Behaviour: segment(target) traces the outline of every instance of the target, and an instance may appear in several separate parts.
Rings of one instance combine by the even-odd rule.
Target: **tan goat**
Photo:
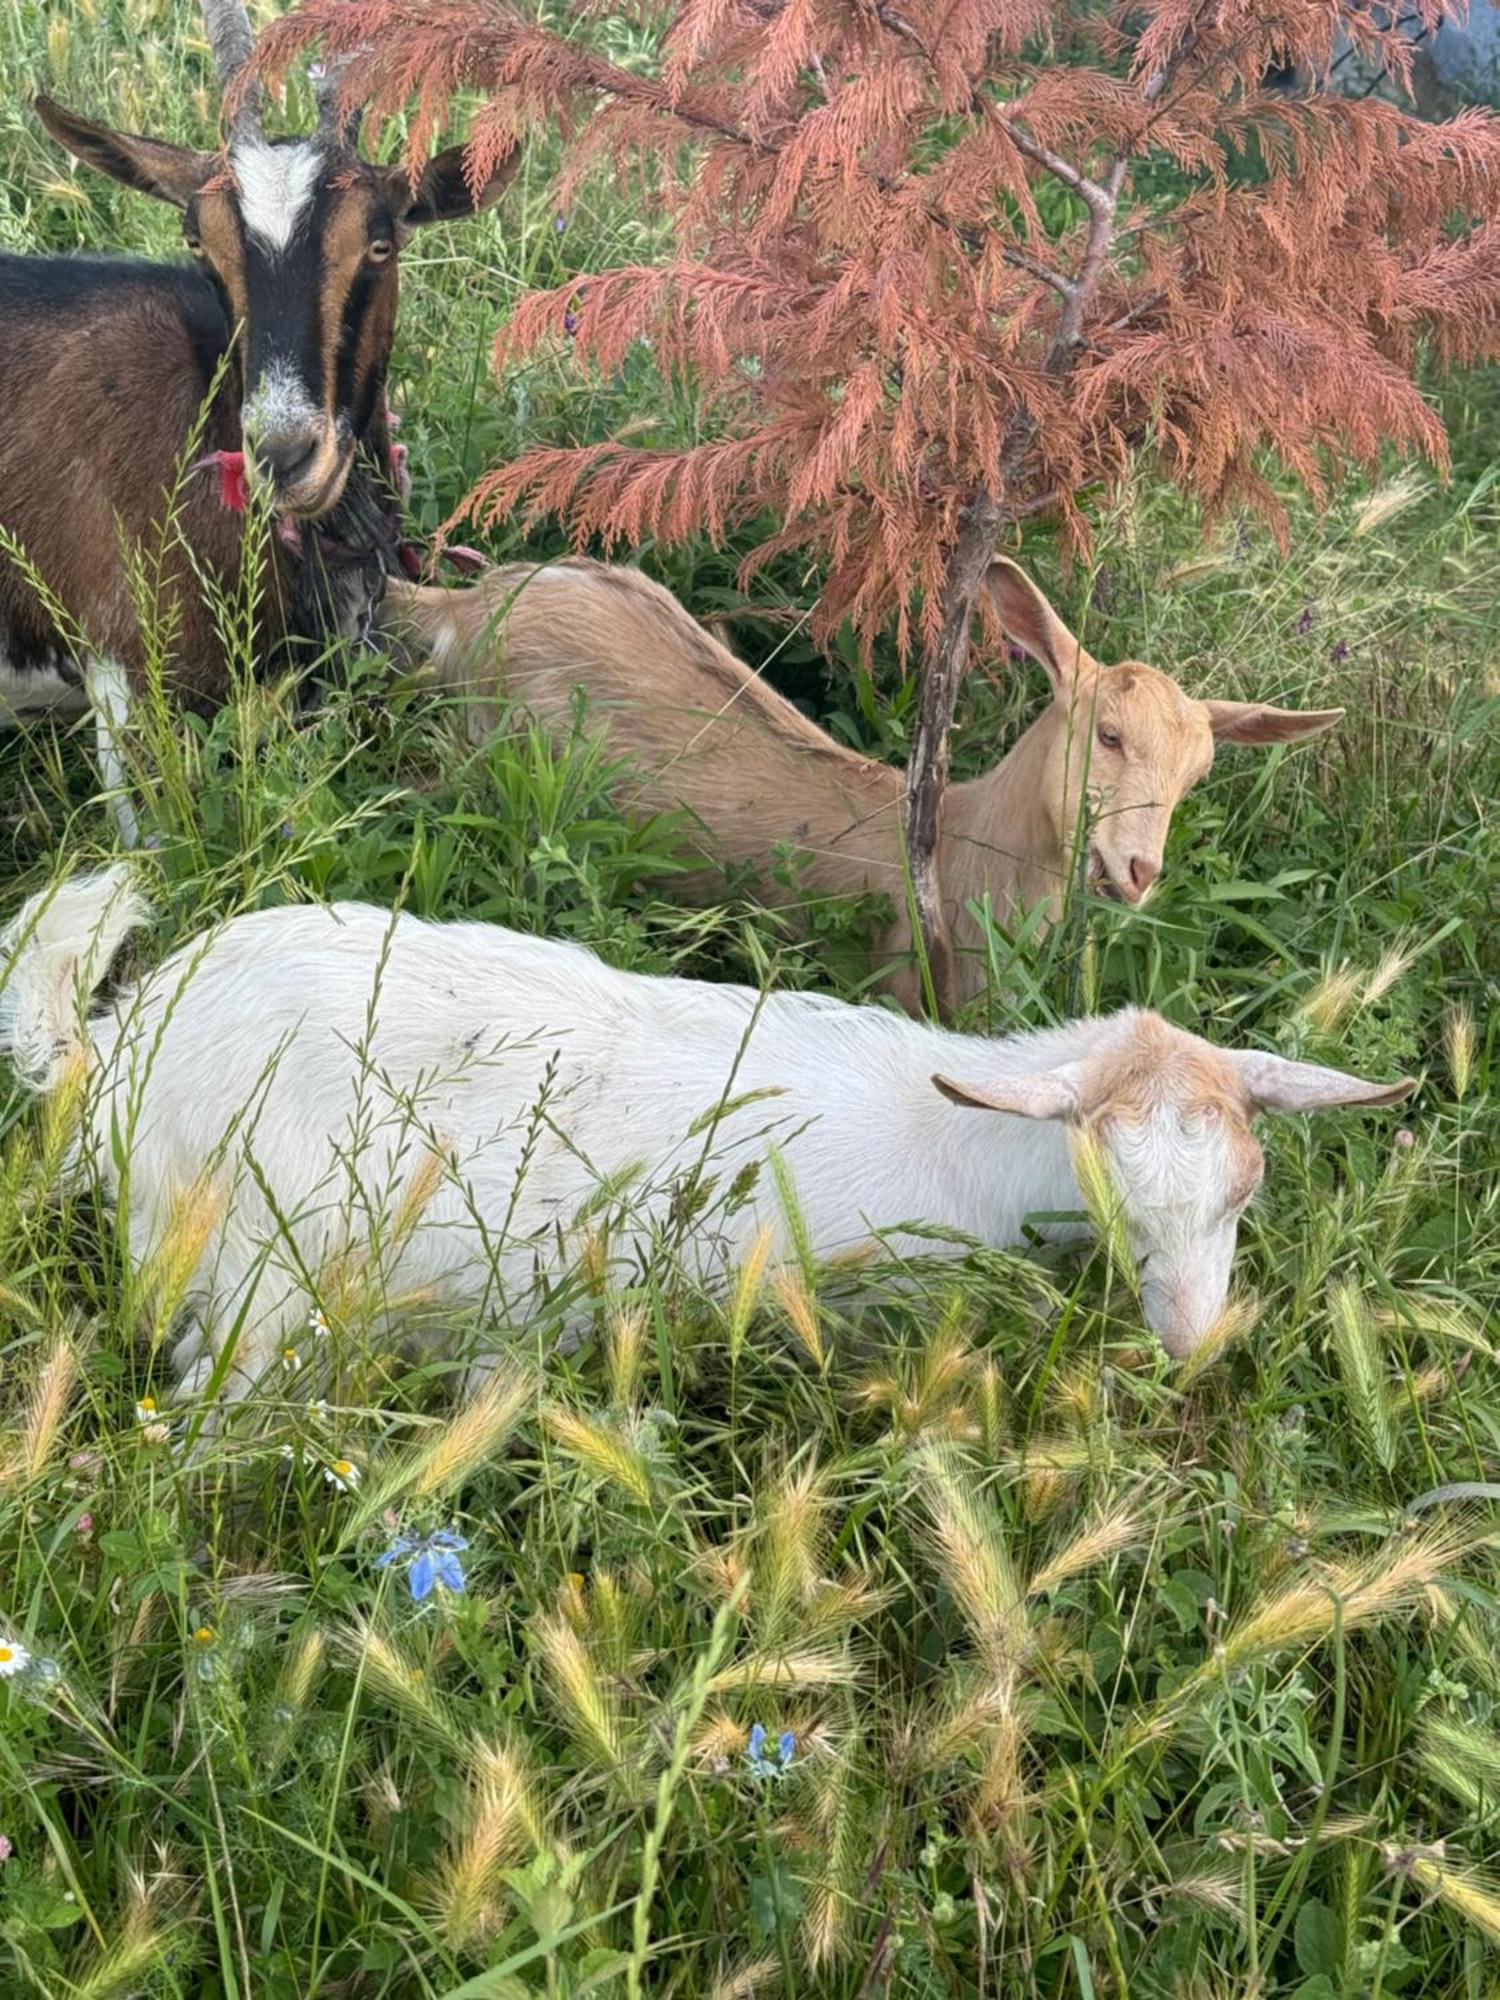
[[[699,821],[706,871],[673,881],[686,895],[708,900],[721,891],[725,861],[758,867],[768,901],[793,904],[800,891],[763,879],[767,862],[782,842],[807,856],[799,881],[813,891],[888,893],[897,914],[880,947],[880,962],[901,961],[888,982],[904,1006],[915,1010],[920,994],[906,905],[900,771],[841,747],[710,635],[669,592],[636,570],[569,557],[544,565],[502,565],[465,590],[391,583],[381,621],[413,662],[426,658],[440,683],[470,693],[475,740],[495,729],[505,695],[546,725],[570,725],[577,687],[635,775],[619,803],[644,812],[685,808]],[[974,999],[986,984],[979,930],[967,907],[987,894],[1002,923],[1059,898],[1067,880],[1085,799],[1090,809],[1087,878],[1096,892],[1139,904],[1160,872],[1172,808],[1211,767],[1216,743],[1284,744],[1328,730],[1344,711],[1291,711],[1263,704],[1190,698],[1161,670],[1134,661],[1104,667],[1082,648],[1038,589],[1012,562],[996,560],[986,584],[1007,634],[1047,669],[1054,701],[986,775],[950,787],[943,807],[941,879],[958,957],[958,1001]]]

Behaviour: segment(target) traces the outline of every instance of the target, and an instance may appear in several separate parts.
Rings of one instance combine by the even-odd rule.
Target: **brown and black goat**
[[[436,155],[414,187],[404,167],[367,163],[351,146],[335,77],[321,85],[319,127],[310,138],[267,138],[257,89],[245,73],[255,47],[243,0],[202,0],[216,65],[233,110],[222,151],[201,151],[103,127],[40,98],[36,108],[48,131],[84,163],[181,210],[190,265],[74,255],[0,257],[0,526],[25,554],[20,566],[0,552],[0,722],[39,708],[94,709],[101,761],[123,839],[135,839],[119,737],[147,658],[126,551],[161,551],[156,604],[173,641],[166,681],[182,702],[210,709],[226,696],[229,667],[206,580],[222,592],[240,589],[246,483],[263,495],[277,524],[258,580],[257,665],[319,653],[334,636],[363,636],[399,552],[398,473],[384,389],[397,311],[399,249],[412,227],[475,212],[497,197],[518,163],[514,152],[476,195],[466,182],[462,147]],[[202,460],[183,480],[184,459],[200,422]]]

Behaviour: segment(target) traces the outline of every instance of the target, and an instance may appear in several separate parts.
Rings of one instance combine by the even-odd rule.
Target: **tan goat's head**
[[[1218,742],[1269,745],[1298,741],[1328,730],[1343,716],[1344,710],[1294,711],[1265,704],[1191,698],[1156,667],[1134,661],[1105,666],[1085,651],[1034,583],[1014,564],[1001,558],[991,565],[985,586],[1009,638],[1046,668],[1055,694],[1052,707],[1039,725],[1048,738],[1042,802],[1062,856],[1071,854],[1085,800],[1092,815],[1087,878],[1096,892],[1136,905],[1144,899],[1163,867],[1166,836],[1175,805],[1211,767]]]

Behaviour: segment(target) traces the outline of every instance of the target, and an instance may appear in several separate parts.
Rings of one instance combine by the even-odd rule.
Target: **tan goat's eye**
[[[184,240],[187,248],[191,254],[199,257],[202,253],[202,243],[196,235],[186,234]]]
[[[1101,724],[1097,731],[1097,740],[1101,748],[1110,751],[1119,751],[1122,747],[1122,740],[1118,732]]]
[[[388,239],[376,239],[370,243],[367,254],[370,260],[375,263],[383,263],[389,260],[393,253],[393,243]]]

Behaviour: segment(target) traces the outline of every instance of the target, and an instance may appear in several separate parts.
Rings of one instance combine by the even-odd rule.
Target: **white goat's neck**
[[[944,807],[946,888],[950,924],[961,937],[971,940],[974,927],[964,913],[966,903],[989,892],[996,917],[1003,921],[1046,901],[1055,917],[1069,862],[1046,791],[1049,762],[1062,718],[1055,703],[1036,719],[1003,759],[986,774],[952,787]]]

